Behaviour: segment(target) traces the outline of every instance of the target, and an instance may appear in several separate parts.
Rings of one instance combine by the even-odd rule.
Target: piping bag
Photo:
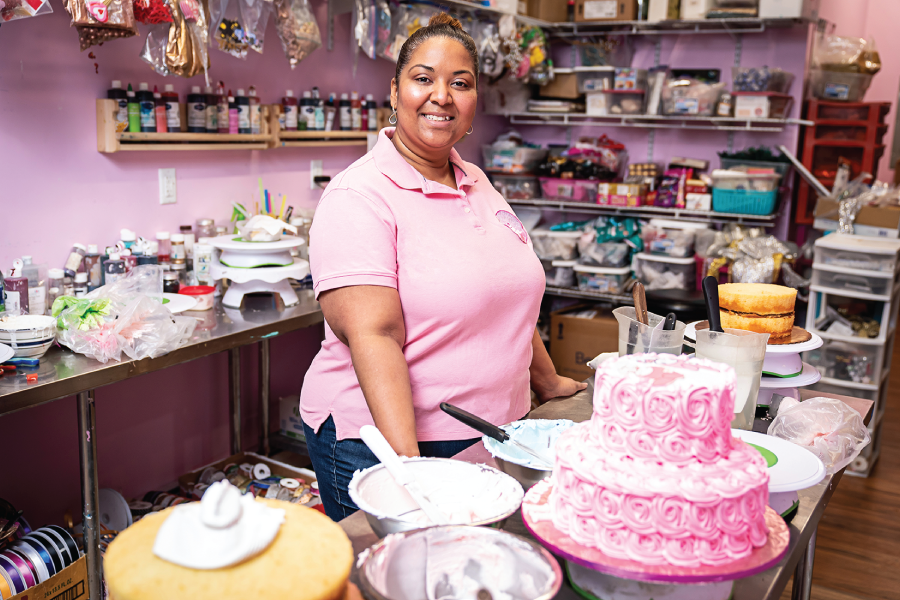
[[[448,519],[438,507],[434,505],[430,499],[421,488],[413,473],[408,469],[378,429],[370,425],[366,425],[360,428],[360,436],[364,442],[386,468],[397,484],[404,488],[419,506],[434,525],[441,525],[447,523]]]
[[[539,452],[514,440],[502,429],[464,410],[444,402],[440,406],[441,410],[447,414],[479,432],[500,442],[509,444],[515,447],[536,459],[542,463],[541,470],[552,470],[553,466],[553,462],[540,454]]]

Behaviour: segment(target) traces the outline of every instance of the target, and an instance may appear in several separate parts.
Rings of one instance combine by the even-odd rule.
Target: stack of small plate
[[[44,355],[56,339],[56,319],[50,316],[38,315],[21,315],[6,317],[0,321],[0,343],[12,348],[16,358],[39,358]]]

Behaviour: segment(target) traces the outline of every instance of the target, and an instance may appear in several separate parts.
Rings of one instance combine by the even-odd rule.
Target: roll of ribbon
[[[253,468],[253,477],[258,480],[262,480],[266,479],[271,476],[271,470],[269,466],[264,463],[257,463]]]
[[[55,574],[54,568],[49,556],[43,548],[38,548],[36,543],[32,546],[32,541],[23,539],[14,546],[15,549],[28,556],[34,565],[37,573],[40,577],[41,581],[45,581]]]
[[[62,564],[61,570],[68,566],[73,562],[70,557],[67,549],[64,543],[56,537],[53,533],[42,528],[35,531],[32,535],[41,540],[48,549],[54,549]]]
[[[57,533],[63,540],[66,545],[73,562],[77,560],[80,556],[77,545],[74,539],[68,531],[61,527],[56,525],[50,525],[44,528],[46,529],[50,529]]]
[[[135,500],[128,503],[129,508],[131,512],[133,518],[137,518],[142,517],[147,514],[152,510],[152,505],[150,502]]]
[[[50,560],[52,565],[52,573],[55,574],[60,572],[64,568],[62,560],[55,546],[48,540],[44,539],[42,535],[38,535],[34,532],[24,538],[22,542],[27,542],[33,547],[37,547],[41,548]]]
[[[12,588],[12,585],[4,569],[0,569],[0,596],[4,599],[10,598],[15,595]]]
[[[35,568],[30,560],[14,550],[8,549],[3,551],[0,555],[5,557],[9,560],[14,563],[28,588],[32,587],[38,583],[38,578],[36,577]]]
[[[5,572],[13,590],[14,595],[24,592],[27,588],[25,581],[13,562],[4,555],[0,554],[0,566]]]

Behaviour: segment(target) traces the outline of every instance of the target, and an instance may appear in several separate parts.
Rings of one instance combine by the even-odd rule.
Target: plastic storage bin
[[[737,92],[774,92],[784,94],[788,93],[795,75],[778,68],[732,67],[732,76],[733,90]]]
[[[733,169],[737,167],[745,167],[753,169],[772,169],[783,178],[787,175],[788,170],[791,168],[791,164],[787,162],[779,162],[757,161],[727,158],[720,158],[720,165],[722,169]]]
[[[774,212],[777,191],[763,192],[758,192],[743,190],[729,190],[713,188],[712,193],[712,207],[714,212],[754,215],[769,215]]]
[[[888,272],[866,271],[852,268],[827,265],[814,265],[811,283],[813,285],[829,288],[833,290],[854,293],[861,293],[889,297],[894,283],[893,273]]]
[[[778,173],[772,174],[751,174],[740,171],[716,169],[712,172],[713,187],[725,190],[744,190],[760,192],[776,191],[781,177]]]
[[[599,182],[594,180],[579,180],[541,177],[540,182],[543,198],[548,199],[581,202],[596,202]]]
[[[696,263],[694,257],[676,258],[663,255],[656,255],[645,253],[637,253],[634,260],[634,270],[636,278],[643,283],[648,290],[669,289],[690,290],[695,289],[696,284],[695,273]]]
[[[831,234],[816,240],[814,246],[814,264],[858,270],[879,272],[893,274],[898,270],[898,252],[900,252],[900,242],[893,240],[880,240],[876,238],[851,235]]]
[[[829,383],[821,381],[806,388],[813,391],[854,397],[868,400],[875,401],[878,395],[876,390],[861,389],[853,387],[846,387],[838,385],[834,385]]]
[[[578,286],[579,290],[614,294],[620,294],[624,292],[624,287],[629,278],[631,270],[630,267],[614,268],[598,267],[576,264],[574,270],[578,280]]]
[[[822,347],[812,351],[804,353],[804,360],[818,369],[823,377],[861,384],[876,384],[880,346],[874,345],[857,344],[825,339]],[[845,395],[855,395],[846,392]]]
[[[645,94],[644,90],[613,90],[605,93],[609,95],[607,100],[609,115],[618,115],[644,114],[645,110],[645,103],[644,105]]]
[[[510,176],[495,174],[492,177],[494,188],[508,200],[527,200],[541,197],[539,180],[535,177],[529,176]]]
[[[646,250],[651,254],[663,255],[680,258],[691,257],[694,253],[694,241],[697,230],[704,230],[708,228],[705,224],[683,222],[660,219],[651,219],[649,223],[641,228],[641,236]]]
[[[494,172],[517,174],[533,172],[540,162],[546,158],[549,150],[527,147],[505,148],[499,148],[486,144],[483,148],[483,157],[486,170]]]
[[[575,260],[555,260],[551,262],[551,268],[545,271],[546,286],[572,288],[576,286],[576,277],[574,269],[576,262]]]
[[[583,232],[581,231],[552,231],[548,229],[538,228],[531,232],[532,240],[534,249],[539,258],[546,260],[572,260],[577,258],[578,254],[577,243]]]
[[[810,69],[809,92],[811,97],[831,101],[862,102],[865,95],[872,81],[873,75],[856,73],[849,73],[816,69]]]
[[[790,95],[771,92],[733,92],[734,100],[734,114],[735,118],[761,119],[765,118],[778,119],[784,119],[788,117],[794,100]]]
[[[613,268],[619,268],[627,265],[629,261],[629,257],[631,253],[631,246],[625,243],[610,242],[598,243],[594,242],[590,244],[579,244],[580,256],[577,262],[582,265]]]
[[[587,93],[612,89],[614,88],[614,81],[615,67],[596,67],[590,68],[582,67],[576,71],[577,84],[579,93]]]

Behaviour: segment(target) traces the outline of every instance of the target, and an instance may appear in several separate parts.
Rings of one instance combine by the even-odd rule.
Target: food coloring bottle
[[[145,82],[139,83],[139,90],[136,95],[140,108],[140,124],[141,132],[156,132],[155,101],[153,95],[149,90],[148,84]]]
[[[361,122],[361,103],[358,92],[352,92],[351,97],[351,126],[353,131],[361,131],[362,127]]]
[[[235,97],[235,101],[237,108],[238,133],[247,134],[251,133],[251,127],[250,104],[249,98],[245,95],[243,89],[238,89]]]
[[[282,99],[282,103],[284,120],[284,129],[290,131],[296,131],[298,128],[298,102],[294,95],[292,90],[287,90],[285,95]]]
[[[216,91],[217,97],[217,123],[218,133],[230,133],[229,120],[229,101],[228,96],[225,95],[224,84],[220,81]]]
[[[9,277],[5,277],[6,311],[12,314],[29,314],[28,278],[21,275],[21,272],[23,264],[21,260],[16,260]]]
[[[156,233],[156,238],[158,246],[157,255],[159,265],[170,264],[171,249],[170,234],[166,231],[161,231]]]
[[[254,86],[250,86],[248,93],[250,124],[251,134],[261,134],[261,111],[260,102],[257,96],[256,90]]]
[[[116,128],[116,132],[124,132],[128,127],[128,97],[119,80],[112,80],[111,87],[107,92],[107,98],[116,100],[117,104],[117,108],[115,116]]]
[[[79,243],[75,243],[72,248],[64,266],[64,272],[67,277],[74,277],[75,273],[82,271],[82,262],[86,252],[86,247]]]
[[[346,131],[352,130],[351,103],[347,94],[343,93],[339,102],[339,107],[340,129]]]
[[[227,133],[235,134],[239,133],[239,115],[237,103],[235,98],[230,89],[227,96],[228,108],[228,121],[229,127]]]
[[[181,132],[181,127],[180,114],[179,95],[175,92],[173,84],[165,84],[162,96],[164,102],[167,127],[168,131],[173,132]]]
[[[377,106],[372,94],[366,94],[366,100],[368,116],[368,123],[367,131],[377,131],[378,127],[377,122]]]
[[[200,93],[200,86],[192,86],[191,91],[187,98],[188,106],[188,131],[196,133],[206,133],[207,113],[207,107],[206,96]]]
[[[154,87],[153,95],[154,99],[155,123],[157,132],[168,132],[167,124],[165,104],[161,94],[158,90],[157,86]]]
[[[137,133],[141,131],[140,106],[137,100],[131,84],[129,84],[126,94],[128,121],[128,132]]]
[[[105,285],[109,285],[114,283],[124,277],[126,273],[125,264],[118,253],[113,252],[109,254],[109,259],[104,262],[104,273]]]
[[[100,256],[98,250],[98,246],[94,244],[90,244],[87,248],[87,253],[84,259],[85,271],[88,275],[88,286],[90,292],[102,285],[102,266]]]
[[[206,99],[206,117],[205,124],[207,133],[218,133],[218,127],[217,108],[218,98],[213,90],[212,86],[205,86],[204,90]]]
[[[336,97],[335,93],[331,93],[328,100],[325,104],[324,110],[325,122],[324,131],[332,131],[334,127],[335,116],[337,111],[336,101]]]
[[[312,90],[313,106],[314,112],[313,125],[313,129],[317,131],[323,131],[325,126],[324,103],[320,95],[318,87],[314,87]]]

